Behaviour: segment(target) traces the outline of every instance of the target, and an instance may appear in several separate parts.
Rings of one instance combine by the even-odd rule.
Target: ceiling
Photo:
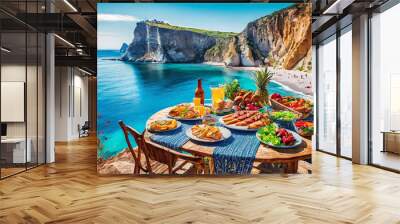
[[[14,54],[24,54],[33,52],[35,47],[34,43],[28,45],[26,53],[23,50],[25,45],[25,39],[19,38],[17,34],[21,32],[53,32],[57,34],[55,41],[56,64],[61,66],[68,65],[78,66],[89,71],[94,74],[96,73],[96,62],[97,42],[96,38],[97,22],[97,16],[96,7],[97,3],[108,2],[139,2],[134,0],[46,0],[0,0],[0,23],[4,38],[15,42],[6,47],[18,49]],[[352,17],[372,9],[376,8],[390,0],[311,0],[313,5],[313,22],[312,27],[314,44],[332,34],[341,26],[345,26],[351,23]],[[207,2],[216,2],[219,0],[197,0]],[[172,0],[158,0],[155,2],[164,2]],[[280,0],[272,0],[268,2],[283,2]],[[248,2],[248,0],[235,0],[239,2]],[[250,0],[253,2],[259,2],[264,0]],[[149,0],[143,0],[140,2],[152,2]],[[32,41],[30,40],[33,36],[28,38],[28,42]],[[304,2],[299,0],[293,2]]]
[[[365,13],[374,12],[383,5],[391,1],[397,1],[395,0],[312,0],[313,8],[313,12],[312,21],[313,19],[312,27],[313,43],[317,44],[323,40],[334,34],[339,30],[344,28],[352,23],[353,18]]]
[[[7,47],[13,51],[7,56],[13,58],[32,53],[38,49],[32,44],[25,45],[25,35],[20,33],[27,33],[27,41],[37,42],[31,39],[38,33],[51,32],[56,34],[55,41],[56,66],[59,65],[77,66],[96,75],[96,49],[97,45],[96,36],[97,25],[96,0],[46,0],[29,0],[0,0],[0,21],[2,33],[3,45],[7,42]],[[36,34],[34,35],[28,34],[31,32]]]

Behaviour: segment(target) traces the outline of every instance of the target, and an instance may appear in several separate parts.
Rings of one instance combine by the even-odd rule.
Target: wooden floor
[[[400,175],[368,166],[352,165],[349,161],[337,158],[321,153],[315,153],[313,160],[313,175],[293,175],[289,176],[271,175],[248,177],[226,177],[222,178],[198,177],[163,177],[159,178],[122,176],[116,177],[99,177],[96,173],[96,142],[94,138],[87,138],[84,140],[57,146],[56,163],[48,166],[43,166],[4,180],[0,181],[0,223],[179,223],[385,223],[400,223]]]
[[[400,170],[400,155],[390,152],[383,152],[376,150],[375,150],[373,154],[373,163],[378,165],[386,167],[397,170]]]
[[[21,168],[22,167],[19,167],[15,168],[1,168],[1,175],[2,179],[4,177],[10,176],[17,173],[25,171],[26,169],[25,167]]]

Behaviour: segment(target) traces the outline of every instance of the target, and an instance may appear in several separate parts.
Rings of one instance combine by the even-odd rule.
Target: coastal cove
[[[144,131],[146,121],[152,114],[164,108],[184,102],[192,102],[197,83],[195,80],[202,78],[205,91],[205,99],[211,99],[209,87],[225,83],[237,79],[243,89],[255,90],[254,82],[251,77],[251,73],[257,67],[238,67],[230,68],[218,65],[202,64],[170,64],[148,63],[132,63],[112,59],[118,58],[121,53],[117,50],[98,50],[98,70],[101,72],[98,77],[98,136],[100,143],[98,157],[102,159],[108,159],[117,155],[127,147],[123,134],[118,124],[118,120],[122,120],[139,131]],[[278,93],[284,96],[295,96],[306,98],[311,98],[311,75],[301,71],[273,70],[276,75],[269,87],[270,93]],[[284,85],[279,82],[283,81]]]

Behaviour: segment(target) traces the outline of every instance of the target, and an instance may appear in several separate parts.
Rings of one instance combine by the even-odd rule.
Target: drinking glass
[[[215,87],[211,87],[212,108],[215,109],[218,107],[218,103],[223,100],[224,100],[224,87],[221,85]]]
[[[200,106],[201,102],[201,98],[195,97],[194,99],[193,97],[193,102],[195,107]]]
[[[201,115],[199,116],[204,116],[206,114],[205,107],[206,106],[201,105],[199,106],[197,106],[195,107],[196,111]]]

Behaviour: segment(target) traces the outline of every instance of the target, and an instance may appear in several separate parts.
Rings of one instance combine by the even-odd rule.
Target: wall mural
[[[98,3],[98,174],[175,174],[240,175],[274,173],[311,173],[311,136],[313,132],[313,115],[311,61],[311,4],[272,3]]]

